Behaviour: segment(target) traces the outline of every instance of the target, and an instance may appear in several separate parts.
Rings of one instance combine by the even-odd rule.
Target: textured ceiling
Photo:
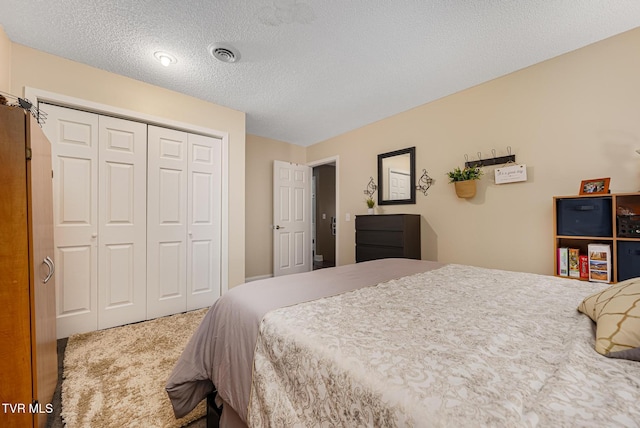
[[[640,0],[225,0],[47,0],[0,0],[0,23],[13,42],[193,96],[247,113],[247,133],[307,146],[345,132],[636,27],[640,26]],[[241,60],[233,64],[221,63],[210,55],[207,47],[215,42],[225,42],[240,51]],[[167,51],[177,58],[177,64],[164,69],[154,58],[154,51]]]

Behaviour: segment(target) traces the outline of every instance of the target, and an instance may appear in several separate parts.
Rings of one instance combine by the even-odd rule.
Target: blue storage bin
[[[557,217],[557,235],[580,236],[613,237],[612,223],[612,201],[611,197],[594,197],[592,198],[577,198],[557,199],[557,205],[556,209]]]
[[[631,278],[640,277],[640,242],[624,241],[618,241],[618,248],[617,260],[618,268],[618,282]]]

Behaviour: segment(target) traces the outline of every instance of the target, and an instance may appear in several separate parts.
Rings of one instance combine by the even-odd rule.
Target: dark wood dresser
[[[420,215],[414,214],[388,214],[386,215],[358,215],[355,220],[356,236],[356,262],[387,258],[402,258],[421,259],[420,226]]]

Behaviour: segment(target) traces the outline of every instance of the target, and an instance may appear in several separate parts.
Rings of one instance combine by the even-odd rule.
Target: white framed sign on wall
[[[515,164],[517,165],[508,166],[495,169],[495,184],[503,184],[517,182],[527,181],[526,165],[522,164]]]

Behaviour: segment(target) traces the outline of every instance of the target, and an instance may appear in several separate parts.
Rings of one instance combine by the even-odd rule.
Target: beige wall
[[[306,162],[305,148],[291,144],[247,134],[246,139],[246,256],[246,278],[252,278],[271,275],[273,271],[273,234],[271,226],[273,222],[273,161],[277,160],[303,164]]]
[[[377,177],[376,166],[377,154],[416,145],[416,168],[419,176],[423,168],[436,180],[426,197],[418,192],[416,205],[383,206],[375,209],[389,213],[417,213],[422,215],[422,257],[427,259],[551,275],[553,268],[552,196],[577,194],[581,179],[611,177],[612,192],[638,191],[640,187],[640,157],[633,151],[640,148],[640,57],[637,53],[640,46],[640,28],[626,33],[372,124],[307,148],[307,162],[336,155],[340,157],[339,264],[353,263],[354,259],[354,228],[353,215],[366,213],[363,192],[370,176]],[[518,162],[527,165],[528,182],[499,185],[493,184],[493,167],[486,167],[475,198],[470,200],[458,199],[446,176],[447,172],[457,166],[463,166],[466,154],[473,160],[480,151],[483,157],[490,157],[494,148],[498,157],[505,154],[509,145]],[[352,221],[345,221],[345,213],[350,213]]]
[[[245,114],[237,111],[128,78],[54,56],[17,44],[12,44],[11,63],[11,92],[16,95],[22,95],[26,86],[98,103],[221,131],[229,132],[229,254],[229,287],[242,283],[245,276]]]
[[[11,93],[11,46],[13,45],[0,24],[0,92]]]
[[[580,181],[588,178],[611,177],[611,192],[632,192],[640,190],[640,157],[633,152],[640,147],[640,112],[637,101],[640,90],[640,57],[636,54],[640,41],[640,28],[372,124],[306,148],[306,163],[339,155],[339,264],[353,263],[355,259],[353,215],[366,213],[363,191],[370,176],[377,177],[377,154],[416,145],[416,167],[418,176],[425,169],[436,182],[425,196],[418,192],[416,205],[375,207],[381,213],[417,213],[422,215],[422,258],[427,259],[551,275],[553,268],[552,196],[577,194]],[[272,233],[249,234],[249,227],[269,228],[272,216],[271,163],[274,158],[303,163],[305,156],[295,145],[247,136],[247,180],[257,183],[263,180],[265,210],[247,210],[247,277],[272,274]],[[520,164],[527,164],[528,182],[497,185],[493,183],[493,167],[486,167],[475,198],[470,200],[458,199],[445,173],[457,166],[464,166],[465,154],[473,161],[480,151],[484,157],[505,155],[508,145]],[[263,164],[263,171],[249,167],[250,163]],[[344,220],[347,212],[352,220]]]

